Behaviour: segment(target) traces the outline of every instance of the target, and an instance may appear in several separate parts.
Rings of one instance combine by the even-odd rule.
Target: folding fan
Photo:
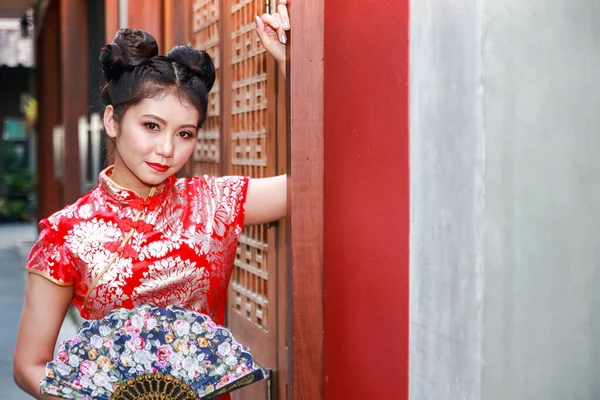
[[[46,378],[41,381],[41,393],[65,398],[86,400],[157,399],[187,400],[192,399],[211,399],[269,377],[268,373],[256,364],[247,348],[235,341],[230,331],[217,325],[207,316],[175,306],[161,308],[146,304],[130,310],[122,308],[114,310],[103,319],[85,322],[74,338],[61,343],[56,358],[46,366]]]

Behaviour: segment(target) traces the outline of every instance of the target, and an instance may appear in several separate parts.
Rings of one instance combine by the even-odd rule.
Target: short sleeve
[[[58,285],[65,286],[71,286],[75,284],[77,277],[76,268],[74,263],[65,244],[65,237],[68,232],[61,232],[60,226],[54,226],[46,219],[40,220],[40,234],[30,253],[29,260],[26,268],[30,273],[34,273],[40,275]]]
[[[214,221],[217,231],[225,225],[235,225],[243,228],[245,213],[246,198],[249,180],[249,177],[237,176],[211,177],[205,176],[203,178],[206,183],[206,187],[211,201],[214,205]]]

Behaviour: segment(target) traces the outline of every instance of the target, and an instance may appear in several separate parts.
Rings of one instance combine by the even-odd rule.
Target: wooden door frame
[[[231,69],[232,52],[231,25],[231,0],[220,0],[219,5],[219,39],[220,43],[219,50],[219,70],[220,76],[219,81],[220,85],[219,92],[220,109],[219,113],[220,133],[219,143],[220,161],[220,172],[222,176],[229,175],[231,172],[230,164],[231,156],[231,130],[232,90],[232,79],[224,79],[225,71]]]
[[[288,281],[291,316],[288,334],[289,352],[288,367],[291,372],[288,393],[288,399],[321,399],[323,383],[323,233],[324,117],[324,2],[320,0],[293,1],[289,8],[292,28],[289,42],[287,67],[288,109],[287,139],[288,145],[288,233]]]

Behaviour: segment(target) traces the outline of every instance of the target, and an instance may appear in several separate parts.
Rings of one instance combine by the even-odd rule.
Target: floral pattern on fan
[[[254,362],[252,356],[246,347],[236,342],[229,330],[218,326],[207,316],[175,306],[161,308],[146,304],[130,310],[122,308],[113,311],[103,319],[85,322],[75,337],[60,344],[57,357],[46,366],[46,376],[41,385],[42,394],[78,399],[109,399],[116,389],[131,378],[148,374],[169,374],[189,385],[202,398],[208,398],[212,394],[221,394],[229,388],[239,388],[243,378],[253,375],[259,380],[267,377],[267,373]],[[254,381],[245,379],[244,385]]]

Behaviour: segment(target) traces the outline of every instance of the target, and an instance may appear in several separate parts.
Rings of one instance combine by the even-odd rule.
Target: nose
[[[157,155],[166,158],[172,158],[174,153],[174,148],[173,137],[167,134],[161,136],[157,143],[155,151]]]

